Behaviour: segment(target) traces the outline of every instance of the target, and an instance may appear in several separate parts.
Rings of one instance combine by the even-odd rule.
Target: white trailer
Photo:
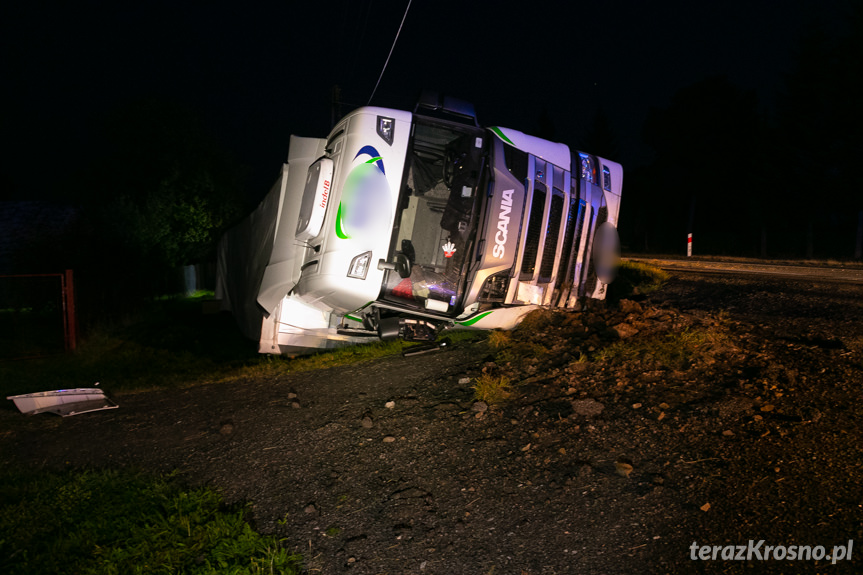
[[[598,227],[615,229],[620,205],[622,170],[620,164],[507,128],[480,128],[471,105],[452,99],[419,102],[414,112],[372,107],[359,108],[342,119],[326,139],[291,137],[288,159],[276,184],[249,218],[223,236],[220,244],[217,295],[236,317],[245,335],[260,342],[260,353],[293,354],[382,338],[431,341],[444,329],[512,329],[529,312],[539,307],[577,307],[585,298],[604,299],[606,284],[595,271],[592,243]]]

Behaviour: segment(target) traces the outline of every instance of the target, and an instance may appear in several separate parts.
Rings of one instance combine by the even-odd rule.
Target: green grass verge
[[[194,299],[174,299],[154,303],[148,313],[123,325],[102,326],[91,330],[74,353],[58,354],[41,358],[0,361],[0,394],[10,395],[65,388],[91,387],[98,381],[108,391],[120,392],[132,390],[182,386],[190,382],[214,381],[247,362],[257,358],[255,345],[243,339],[229,317],[218,314],[206,315],[201,313],[201,303]]]
[[[236,370],[223,380],[230,380],[257,377],[266,377],[291,373],[310,371],[358,363],[375,359],[399,354],[418,344],[401,340],[391,340],[389,341],[376,341],[372,343],[348,346],[311,355],[292,358],[275,355],[262,356],[256,361]],[[446,333],[438,339],[445,337],[453,343],[476,340],[487,336],[484,332],[463,330],[465,331],[454,330]]]
[[[92,331],[75,352],[34,359],[0,361],[0,397],[57,389],[91,387],[98,381],[107,392],[120,393],[162,388],[176,388],[255,377],[266,377],[351,364],[399,354],[412,344],[400,340],[352,346],[296,358],[258,354],[256,342],[244,340],[229,314],[202,314],[200,297],[187,298],[169,298],[155,302],[148,313],[127,324],[104,327]],[[454,342],[484,337],[483,332],[451,331],[444,335]]]
[[[172,478],[154,477],[126,471],[84,471],[60,473],[26,473],[6,470],[0,474],[0,572],[7,574],[142,574],[147,573],[196,574],[296,574],[300,572],[300,557],[286,551],[275,537],[257,534],[245,520],[243,507],[225,507],[220,495],[208,488],[184,489]]]

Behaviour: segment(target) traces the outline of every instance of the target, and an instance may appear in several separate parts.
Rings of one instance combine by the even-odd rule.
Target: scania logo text
[[[492,252],[493,256],[499,259],[503,259],[505,252],[505,246],[508,234],[508,226],[510,219],[510,215],[512,208],[512,196],[515,190],[513,189],[503,191],[502,195],[501,206],[497,228],[498,230],[495,236],[495,245]]]

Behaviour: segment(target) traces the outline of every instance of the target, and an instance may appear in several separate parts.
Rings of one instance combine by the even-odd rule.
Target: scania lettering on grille
[[[505,253],[505,246],[508,234],[508,226],[510,219],[510,215],[512,208],[512,196],[515,190],[513,189],[503,191],[502,195],[501,206],[497,228],[498,230],[495,236],[495,245],[493,249],[493,256],[499,259],[503,258]]]

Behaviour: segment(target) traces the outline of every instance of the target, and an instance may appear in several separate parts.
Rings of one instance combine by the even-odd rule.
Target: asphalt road
[[[777,263],[756,260],[740,261],[717,259],[707,259],[700,257],[693,259],[671,259],[628,257],[627,260],[642,262],[657,266],[667,271],[717,274],[726,275],[757,275],[816,281],[831,281],[845,283],[863,283],[863,264],[842,264],[793,263],[785,262]]]

